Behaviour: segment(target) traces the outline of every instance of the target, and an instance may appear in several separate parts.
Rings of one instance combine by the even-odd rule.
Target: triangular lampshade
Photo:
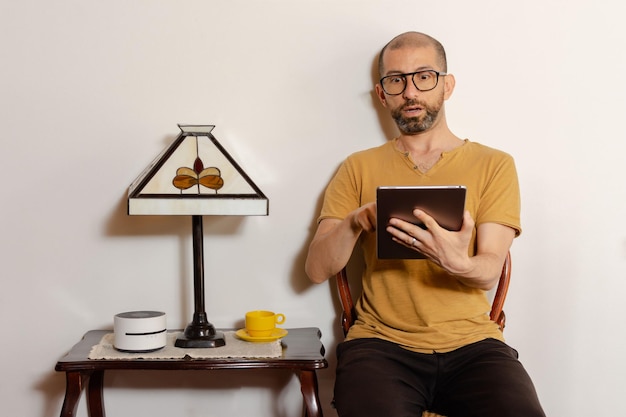
[[[128,214],[133,215],[268,215],[268,199],[240,167],[211,133],[213,125],[179,125],[181,133],[140,175],[129,187]]]

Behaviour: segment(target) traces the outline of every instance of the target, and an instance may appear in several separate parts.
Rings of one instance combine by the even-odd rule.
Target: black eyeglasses
[[[428,91],[433,89],[437,86],[439,77],[447,75],[447,73],[435,71],[436,70],[424,70],[411,73],[401,74],[394,74],[380,78],[380,83],[385,93],[389,95],[398,95],[403,93],[407,86],[407,80],[410,76],[414,85],[419,91]]]

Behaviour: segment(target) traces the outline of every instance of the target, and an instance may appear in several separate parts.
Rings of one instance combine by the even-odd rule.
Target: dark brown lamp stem
[[[226,345],[223,333],[216,331],[214,326],[208,320],[205,310],[204,267],[203,230],[202,215],[192,215],[192,233],[194,272],[194,313],[192,322],[186,328],[184,332],[175,342],[175,346],[185,348],[197,348],[218,347]]]

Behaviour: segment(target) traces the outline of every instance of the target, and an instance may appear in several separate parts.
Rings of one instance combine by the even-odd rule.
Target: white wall
[[[286,313],[288,326],[320,326],[331,364],[339,334],[331,285],[310,286],[302,268],[324,187],[339,163],[350,152],[380,144],[392,133],[372,99],[372,65],[379,47],[403,30],[422,30],[440,39],[448,49],[450,69],[457,77],[457,90],[446,106],[450,123],[456,134],[507,151],[516,157],[523,194],[523,235],[515,242],[513,280],[507,304],[508,326],[505,334],[532,375],[548,416],[620,416],[626,378],[624,316],[626,247],[623,124],[626,105],[626,30],[622,24],[623,6],[618,1],[479,1],[417,2],[413,0],[266,1],[6,0],[0,2],[1,89],[0,103],[2,203],[0,207],[1,326],[4,331],[1,356],[0,401],[5,416],[57,416],[60,410],[65,378],[52,370],[57,360],[89,329],[111,327],[113,315],[126,310],[157,309],[168,312],[170,328],[184,327],[192,312],[190,218],[130,217],[125,215],[127,186],[178,132],[177,123],[216,124],[213,132],[270,199],[269,217],[205,218],[207,313],[217,327],[238,326],[246,309],[269,308]],[[105,399],[109,415],[194,416],[298,416],[302,408],[295,379],[279,373],[206,373],[154,374],[111,373],[106,380]],[[322,401],[331,417],[333,368],[320,373]],[[82,401],[78,416],[87,415]]]

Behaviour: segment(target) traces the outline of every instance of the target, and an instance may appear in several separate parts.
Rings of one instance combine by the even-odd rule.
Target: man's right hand
[[[366,232],[371,233],[375,232],[376,228],[376,202],[372,202],[364,205],[359,208],[353,212],[352,217],[353,219],[352,226]]]

